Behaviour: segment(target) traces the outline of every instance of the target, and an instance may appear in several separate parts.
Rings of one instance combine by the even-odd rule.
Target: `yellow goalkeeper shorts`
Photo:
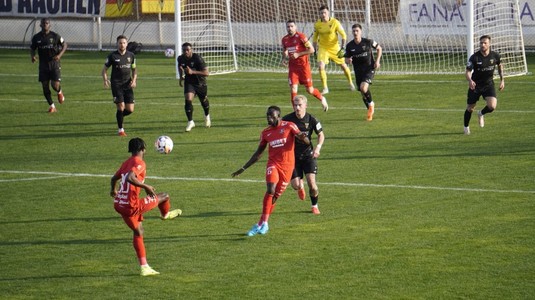
[[[329,64],[330,59],[331,60],[338,65],[342,64],[346,61],[344,57],[340,58],[338,58],[337,54],[340,49],[339,47],[335,47],[326,49],[318,46],[317,53],[317,61],[320,62],[324,62],[325,64]]]

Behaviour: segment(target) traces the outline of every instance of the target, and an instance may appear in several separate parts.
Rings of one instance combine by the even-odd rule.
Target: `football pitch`
[[[291,112],[286,73],[239,73],[208,77],[212,128],[203,128],[203,113],[197,97],[194,101],[196,128],[186,134],[183,92],[174,76],[174,61],[159,53],[142,53],[137,56],[139,75],[134,114],[125,118],[126,138],[117,136],[115,110],[110,91],[104,89],[100,73],[107,53],[67,51],[62,60],[62,84],[66,100],[55,114],[49,114],[37,76],[37,65],[30,62],[29,51],[0,49],[0,141],[0,186],[3,198],[0,204],[0,299],[493,299],[533,299],[535,295],[535,105],[535,82],[532,75],[507,78],[505,90],[498,93],[498,108],[487,117],[484,129],[478,126],[475,112],[471,122],[472,135],[462,135],[467,84],[464,75],[390,76],[378,74],[371,89],[377,107],[373,122],[367,122],[365,109],[358,93],[349,91],[343,75],[329,75],[329,111],[324,113],[319,102],[309,95],[309,111],[321,120],[326,138],[318,163],[319,207],[322,215],[310,214],[310,200],[300,201],[290,187],[278,201],[267,235],[250,237],[244,235],[259,218],[265,186],[264,173],[267,154],[237,179],[229,175],[242,166],[256,149],[261,130],[266,127],[266,107],[279,104],[285,114]],[[162,275],[141,278],[132,242],[132,234],[115,210],[109,192],[110,178],[128,156],[127,143],[130,137],[142,137],[147,143],[147,183],[170,194],[172,207],[183,209],[183,216],[171,221],[160,221],[157,209],[145,215],[144,227],[148,263]],[[176,144],[170,155],[157,154],[152,145],[159,135],[169,135]],[[531,55],[529,69],[535,71],[535,56]],[[319,76],[314,74],[315,85],[320,86]],[[477,109],[483,109],[484,101],[479,101]]]

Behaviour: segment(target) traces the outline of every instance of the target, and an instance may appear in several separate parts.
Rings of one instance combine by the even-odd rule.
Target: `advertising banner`
[[[44,17],[86,17],[88,18],[101,16],[102,17],[119,17],[132,15],[133,11],[133,0],[0,0],[0,16],[27,17],[43,18]]]
[[[105,17],[109,17],[111,18],[116,17],[120,17],[129,16],[133,14],[133,0],[106,0],[105,15]]]
[[[141,0],[141,7],[142,13],[165,13],[174,14],[175,10],[175,0]],[[187,1],[187,0],[181,0],[181,9],[183,12]]]
[[[466,34],[468,18],[467,3],[461,0],[401,0],[399,16],[401,20],[404,34],[412,35],[453,34]],[[475,18],[474,22],[481,22],[490,25],[498,22],[514,24],[514,10],[510,1],[496,0],[490,0],[486,1],[475,3]],[[521,0],[519,3],[519,9],[518,13],[522,24],[524,34],[535,34],[535,20],[534,16],[535,0]],[[500,13],[497,18],[495,13],[490,16],[491,10],[499,10]]]

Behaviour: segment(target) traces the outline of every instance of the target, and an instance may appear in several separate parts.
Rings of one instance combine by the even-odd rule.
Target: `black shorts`
[[[375,71],[374,69],[367,69],[363,70],[360,70],[355,72],[355,77],[358,91],[359,90],[360,92],[360,87],[361,83],[365,82],[371,85],[374,77]]]
[[[480,97],[486,98],[487,97],[492,97],[496,98],[496,92],[495,88],[494,83],[490,83],[492,84],[485,84],[480,86],[476,85],[476,87],[474,90],[468,89],[467,96],[467,104],[474,104],[478,101]]]
[[[316,159],[312,157],[307,157],[309,158],[300,159],[296,159],[295,163],[295,167],[293,171],[292,178],[293,179],[297,177],[302,178],[304,178],[304,175],[312,173],[317,175],[317,161]]]
[[[40,64],[39,67],[39,74],[38,79],[40,82],[47,81],[61,81],[61,65],[59,61],[57,61],[53,60],[49,62],[44,64]]]
[[[184,87],[184,94],[189,93],[195,93],[202,102],[207,96],[207,85],[203,84],[204,85],[185,84]]]
[[[114,100],[113,98],[114,103],[121,103],[123,102],[128,104],[131,103],[135,103],[133,90],[130,86],[130,82],[124,83],[125,84],[111,82],[111,87],[112,93]]]

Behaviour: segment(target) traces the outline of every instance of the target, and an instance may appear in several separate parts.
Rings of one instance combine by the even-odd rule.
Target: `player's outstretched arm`
[[[231,174],[232,178],[238,176],[243,173],[246,169],[255,163],[259,160],[267,145],[267,144],[264,145],[260,144],[255,152],[247,162],[239,169]]]

